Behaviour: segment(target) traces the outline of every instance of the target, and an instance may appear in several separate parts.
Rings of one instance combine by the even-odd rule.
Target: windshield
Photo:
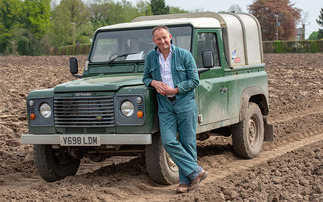
[[[144,29],[127,30],[113,31],[104,31],[100,32],[96,35],[95,40],[91,54],[90,58],[90,62],[103,62],[112,61],[135,60],[144,60],[147,53],[155,47],[155,45],[152,39],[152,33],[151,35],[152,28],[146,28]],[[183,26],[181,27],[169,27],[172,37],[173,44],[179,47],[181,47],[189,51],[191,46],[191,36],[192,28],[189,26]]]

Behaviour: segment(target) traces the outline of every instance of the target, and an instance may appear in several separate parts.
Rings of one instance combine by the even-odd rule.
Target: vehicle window
[[[190,51],[191,47],[191,31],[192,33],[191,27],[186,27],[187,26],[183,27],[169,27],[170,32],[172,35],[172,41],[175,46],[180,47],[189,51]]]
[[[155,46],[153,41],[151,32],[152,28],[145,28],[143,29],[127,30],[109,31],[105,31],[99,32],[96,36],[90,58],[90,62],[101,62],[108,61],[118,56],[126,54],[136,54],[143,57],[137,57],[138,60],[143,60],[148,52],[152,50]],[[176,46],[181,47],[189,51],[191,47],[191,38],[192,28],[189,26],[183,26],[179,27],[169,27],[170,31],[172,35],[172,41]],[[129,60],[135,58],[133,57],[121,57],[114,61]]]
[[[117,53],[118,52],[118,48],[117,43],[118,45],[117,39],[107,39],[101,38],[103,39],[98,39],[96,48],[95,49],[92,55],[93,55],[92,60],[95,61],[106,61],[113,53]]]
[[[218,50],[217,46],[218,46],[216,39],[216,34],[214,33],[199,33],[198,36],[197,52],[196,63],[198,68],[203,68],[202,57],[202,52],[206,50],[212,50],[214,54],[214,62],[215,66],[219,66],[220,65],[219,61]]]

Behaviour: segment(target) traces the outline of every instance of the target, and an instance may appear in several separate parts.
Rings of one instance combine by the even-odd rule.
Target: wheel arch
[[[253,102],[257,104],[259,107],[261,111],[264,116],[268,115],[269,111],[268,100],[266,95],[259,87],[253,86],[255,87],[250,87],[246,88],[242,93],[241,98],[240,108],[239,117],[240,122],[245,116],[246,110],[244,109],[248,108],[248,104],[249,102]]]

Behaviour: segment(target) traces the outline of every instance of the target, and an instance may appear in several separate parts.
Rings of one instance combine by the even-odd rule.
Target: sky
[[[201,11],[210,11],[215,12],[224,11],[228,11],[229,7],[234,4],[238,4],[243,12],[248,12],[247,7],[255,1],[253,0],[229,0],[231,1],[225,0],[165,0],[166,5],[171,6],[178,7],[185,10],[192,11],[198,9]],[[314,31],[318,31],[320,27],[319,26],[316,21],[320,13],[320,9],[323,8],[323,0],[290,0],[291,3],[294,3],[294,7],[298,8],[303,10],[303,11],[308,13],[308,19],[305,24],[305,37],[308,38],[310,34]],[[134,6],[138,0],[127,0],[128,2],[132,2]],[[118,1],[123,1],[121,0],[114,0],[115,2]],[[150,0],[145,0],[148,1]]]

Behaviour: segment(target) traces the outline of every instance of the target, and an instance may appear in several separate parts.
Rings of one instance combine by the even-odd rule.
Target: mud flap
[[[266,119],[264,122],[264,141],[273,141],[274,136],[273,131],[273,125],[267,123]]]

